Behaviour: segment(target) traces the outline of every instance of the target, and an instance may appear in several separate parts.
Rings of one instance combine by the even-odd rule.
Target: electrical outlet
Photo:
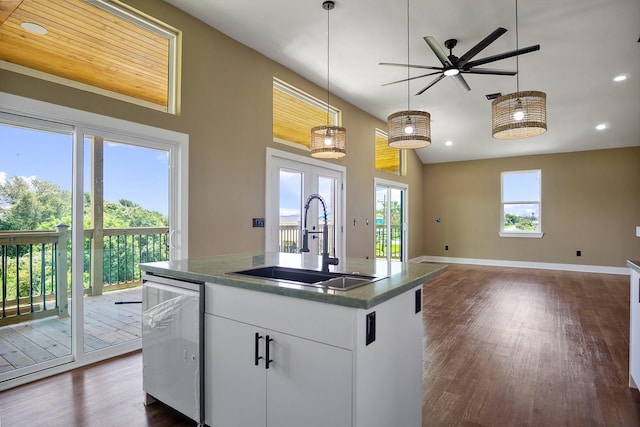
[[[447,245],[445,245],[445,251],[448,251],[449,250],[449,246]]]
[[[263,218],[253,218],[253,223],[252,221],[253,227],[265,227],[265,219]]]
[[[580,257],[581,255],[581,250],[577,250],[576,252],[576,256]]]
[[[368,345],[375,341],[376,337],[376,326],[375,311],[366,315],[366,331],[365,335],[366,341],[366,345]]]

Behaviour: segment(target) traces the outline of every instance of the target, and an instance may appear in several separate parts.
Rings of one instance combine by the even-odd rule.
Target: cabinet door
[[[262,337],[259,341],[260,355],[264,356],[264,331],[251,325],[216,316],[205,314],[205,329],[206,333],[205,344],[205,416],[206,424],[210,426],[223,427],[265,426],[266,410],[265,388],[266,384],[266,370],[262,359],[256,367],[254,360],[255,356],[255,333],[259,332]]]
[[[352,425],[352,351],[286,334],[267,331],[268,336],[274,340],[270,342],[270,363],[267,372],[267,426],[272,427],[292,427],[296,426],[315,427],[339,427]]]

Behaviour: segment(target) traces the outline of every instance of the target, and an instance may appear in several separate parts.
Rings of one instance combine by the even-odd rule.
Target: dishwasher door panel
[[[200,420],[201,385],[200,326],[201,308],[199,292],[179,287],[156,283],[152,279],[143,283],[143,389],[149,395],[197,421]]]

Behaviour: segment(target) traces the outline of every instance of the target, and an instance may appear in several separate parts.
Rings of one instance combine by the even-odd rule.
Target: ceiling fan
[[[460,86],[467,91],[471,89],[461,74],[505,75],[510,76],[516,75],[517,71],[504,70],[487,68],[474,68],[480,65],[539,50],[539,44],[471,61],[474,57],[507,31],[505,28],[499,27],[460,57],[453,55],[452,50],[457,44],[457,39],[447,39],[443,45],[450,51],[448,56],[432,36],[426,36],[424,39],[441,63],[441,67],[394,63],[380,63],[380,65],[397,66],[433,70],[438,71],[384,84],[384,86],[439,74],[440,75],[415,94],[420,95],[445,77],[453,77]]]

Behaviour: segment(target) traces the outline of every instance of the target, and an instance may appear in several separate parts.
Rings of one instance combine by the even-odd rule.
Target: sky
[[[168,185],[169,181],[168,152],[129,145],[110,143],[104,144],[104,200],[116,202],[121,199],[127,199],[149,210],[160,212],[166,216],[168,211]],[[72,134],[59,134],[4,125],[0,124],[0,183],[14,176],[31,177],[52,182],[67,190],[71,190],[72,178]],[[84,192],[90,192],[90,144],[85,141],[84,172]]]
[[[305,194],[303,200],[302,191],[304,176],[304,171],[297,171],[281,169],[280,174],[280,204],[279,213],[281,218],[290,218],[294,216],[301,218],[301,213],[305,203],[310,194]],[[332,178],[318,176],[318,192],[324,199],[326,203],[328,220],[331,220],[331,203],[332,186],[336,181]],[[321,207],[318,211],[318,216],[323,218]]]
[[[502,178],[502,201],[506,203],[513,202],[533,202],[540,201],[541,177],[541,172],[536,170],[530,171],[523,171],[503,173]],[[539,218],[539,204],[512,203],[505,205],[505,213],[510,213],[519,216],[532,216]]]

